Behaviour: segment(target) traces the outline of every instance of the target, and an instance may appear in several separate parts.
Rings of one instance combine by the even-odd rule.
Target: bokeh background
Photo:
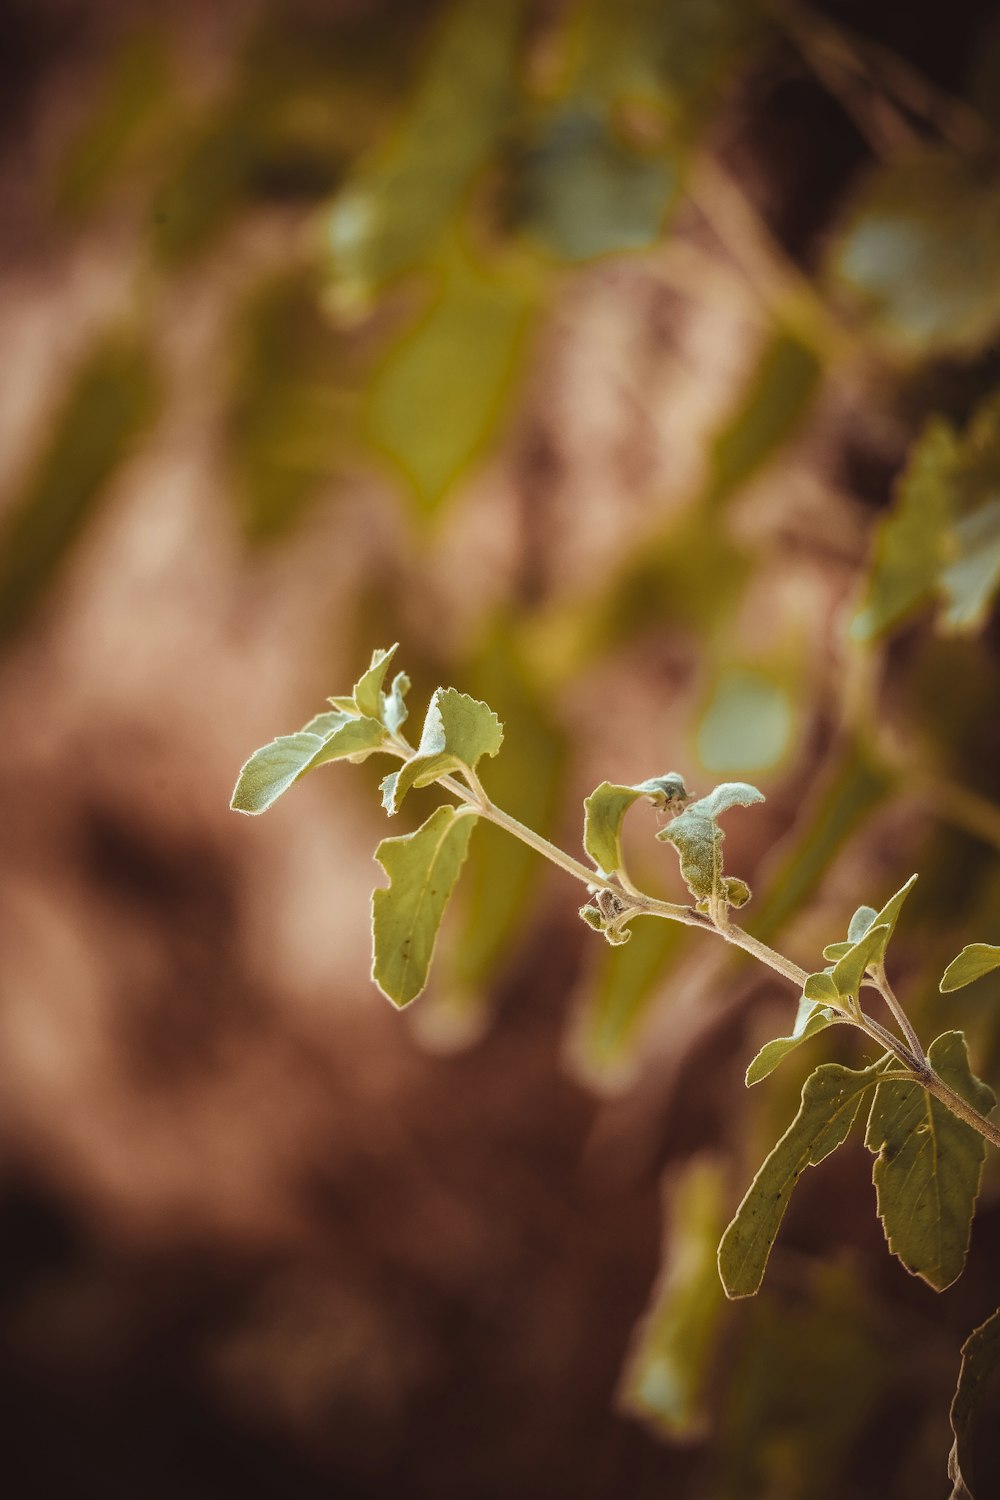
[[[1000,984],[939,996],[936,977],[966,940],[1000,941],[1000,740],[993,594],[1000,571],[1000,29],[986,0],[938,8],[855,0],[215,0],[6,0],[0,98],[0,384],[0,1407],[8,1495],[210,1500],[321,1497],[765,1500],[941,1496],[959,1344],[998,1302],[1000,1172],[989,1162],[967,1276],[938,1297],[885,1253],[864,1149],[853,1145],[802,1180],[758,1300],[724,1305],[713,1248],[759,1159],[793,1113],[807,1058],[747,1094],[742,1071],[762,1040],[787,1029],[796,998],[781,981],[695,932],[650,922],[615,951],[577,920],[580,889],[490,828],[478,829],[426,997],[398,1016],[368,980],[372,850],[387,831],[374,765],[328,767],[253,822],[227,811],[235,772],[250,750],[348,692],[374,647],[399,640],[416,710],[439,682],[486,697],[506,724],[506,746],[485,774],[495,800],[577,853],[586,792],[678,769],[699,793],[725,778],[757,781],[768,803],[728,819],[727,860],[755,887],[745,924],[811,969],[861,901],[876,905],[920,869],[895,945],[895,977],[924,1036],[963,1025],[980,1075],[1000,1081]],[[634,874],[666,896],[679,891],[672,858],[639,808],[627,830]],[[977,1453],[979,1499],[1000,1492],[996,1430]],[[416,827],[437,794],[413,795],[397,823]],[[813,1053],[862,1059],[840,1035]]]

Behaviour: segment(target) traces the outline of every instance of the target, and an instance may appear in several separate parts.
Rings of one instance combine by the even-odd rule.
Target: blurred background
[[[6,0],[0,98],[0,489],[0,1402],[7,1494],[133,1500],[377,1497],[681,1500],[942,1497],[959,1344],[998,1302],[1000,1170],[989,1161],[967,1276],[938,1297],[885,1253],[864,1148],[854,1144],[802,1180],[758,1300],[726,1306],[714,1267],[715,1242],[818,1057],[864,1058],[850,1037],[817,1043],[749,1094],[742,1073],[762,1040],[789,1029],[796,997],[779,979],[695,932],[652,921],[614,951],[577,919],[581,890],[488,826],[478,829],[425,998],[398,1016],[368,980],[374,845],[425,818],[437,794],[416,793],[391,827],[378,804],[379,764],[329,766],[257,821],[227,811],[236,770],[254,747],[305,722],[395,639],[417,717],[439,682],[485,697],[506,724],[506,744],[483,778],[496,801],[578,854],[587,792],[677,769],[699,794],[724,778],[756,781],[768,803],[728,819],[727,864],[755,888],[745,925],[811,969],[862,901],[877,906],[920,869],[894,945],[895,978],[924,1037],[964,1026],[979,1075],[1000,1084],[1000,983],[939,996],[937,976],[966,940],[1000,941],[999,629],[991,611],[1000,565],[1000,30],[987,0],[956,0],[944,11],[881,0],[282,0]],[[627,826],[632,873],[652,890],[679,896],[675,861],[642,807]],[[977,1452],[979,1499],[1000,1492],[996,1430]]]

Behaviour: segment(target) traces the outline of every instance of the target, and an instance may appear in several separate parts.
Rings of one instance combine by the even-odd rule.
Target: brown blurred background
[[[990,611],[1000,558],[1000,186],[1000,29],[986,0],[933,7],[703,0],[223,0],[167,6],[106,0],[6,0],[3,31],[0,479],[0,1413],[5,1494],[119,1500],[303,1500],[331,1496],[619,1500],[941,1496],[960,1341],[996,1304],[1000,1177],[989,1163],[967,1276],[938,1297],[886,1255],[860,1144],[802,1181],[759,1300],[723,1305],[713,1245],[764,1151],[792,1115],[807,1059],[747,1094],[742,1072],[761,1041],[788,1028],[796,996],[698,934],[653,923],[613,951],[576,919],[581,891],[490,828],[478,830],[425,998],[397,1016],[368,981],[372,849],[434,806],[430,789],[387,829],[373,765],[328,767],[252,823],[226,808],[239,763],[349,689],[374,648],[399,639],[417,716],[438,682],[486,697],[506,724],[506,746],[485,775],[495,800],[577,853],[582,799],[602,778],[630,782],[676,768],[699,793],[725,778],[758,782],[768,804],[728,820],[727,860],[755,886],[746,926],[812,968],[861,901],[878,906],[916,868],[923,873],[895,943],[895,973],[923,1035],[964,1025],[979,1074],[1000,1081],[1000,985],[938,996],[937,975],[965,940],[1000,941],[999,631]],[[634,873],[666,895],[681,887],[641,808],[628,827]],[[1000,1492],[996,1434],[979,1452],[979,1500]],[[860,1060],[855,1044],[822,1040],[812,1054]]]

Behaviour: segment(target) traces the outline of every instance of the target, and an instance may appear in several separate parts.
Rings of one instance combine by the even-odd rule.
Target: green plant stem
[[[468,785],[452,776],[442,776],[437,783],[479,815],[508,832],[591,890],[604,887],[623,899],[627,912],[649,914],[713,932],[789,980],[801,991],[808,976],[807,971],[724,917],[716,921],[693,907],[656,900],[619,881],[599,874],[491,802],[474,773],[470,774]],[[916,1033],[880,966],[869,982],[879,991],[906,1039],[896,1037],[860,1007],[844,1019],[869,1036],[901,1063],[907,1077],[918,1083],[993,1145],[1000,1149],[1000,1130],[946,1084],[929,1064]],[[398,733],[393,736],[392,751],[406,761],[415,753],[412,746]]]

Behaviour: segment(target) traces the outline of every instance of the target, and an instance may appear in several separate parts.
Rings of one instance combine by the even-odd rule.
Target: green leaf
[[[836,1010],[816,1003],[803,995],[800,999],[793,1030],[790,1035],[773,1039],[763,1046],[748,1067],[745,1079],[746,1085],[750,1087],[769,1075],[789,1053],[799,1046],[801,1042],[840,1018]]]
[[[709,1371],[724,1302],[716,1265],[716,1247],[723,1224],[725,1175],[721,1158],[703,1155],[688,1163],[672,1195],[664,1244],[663,1264],[649,1310],[641,1322],[623,1374],[620,1402],[627,1411],[650,1422],[664,1436],[675,1440],[695,1438],[706,1430]]]
[[[866,603],[851,625],[852,635],[866,641],[883,634],[935,597],[942,603],[938,626],[942,633],[974,633],[984,623],[1000,580],[1000,395],[995,393],[977,409],[963,435],[942,417],[932,418],[912,449],[904,472],[897,485],[892,509],[878,532]]]
[[[870,928],[860,940],[852,945],[836,963],[830,976],[839,996],[843,998],[857,996],[868,968],[881,958],[891,930],[888,924],[881,924]]]
[[[894,348],[905,355],[972,354],[985,346],[1000,326],[1000,286],[994,270],[1000,257],[1000,190],[995,175],[945,150],[926,150],[877,168],[863,187],[832,258],[833,276],[850,296],[870,309],[875,329]]]
[[[473,771],[480,758],[497,754],[503,739],[503,729],[496,715],[487,705],[451,688],[438,688],[432,697],[423,726],[420,743],[414,756],[383,782],[383,799],[387,812],[396,813],[409,789],[428,785],[445,775]]]
[[[353,701],[358,713],[364,716],[378,720],[382,719],[382,686],[391,660],[398,647],[398,642],[387,649],[376,649],[373,653],[370,666],[355,685],[353,695]]]
[[[994,1423],[1000,1374],[1000,1308],[981,1325],[974,1330],[962,1346],[959,1378],[950,1413],[954,1440],[948,1462],[948,1476],[954,1487],[948,1500],[974,1500],[970,1485],[976,1478],[974,1461],[976,1429],[980,1421]]]
[[[749,898],[750,890],[740,879],[723,877],[722,844],[724,836],[716,820],[723,812],[735,806],[747,806],[764,801],[763,793],[747,783],[723,783],[715,788],[709,795],[692,804],[656,835],[659,840],[672,842],[680,855],[681,872],[690,890],[705,909],[718,901],[741,907]]]
[[[813,973],[807,976],[803,988],[803,994],[806,999],[814,1003],[823,1004],[831,1004],[839,1008],[841,995],[833,979],[831,970],[826,970]]]
[[[943,993],[957,990],[1000,967],[1000,946],[980,943],[965,946],[960,954],[949,964],[940,982],[939,990]]]
[[[374,853],[389,877],[390,887],[373,892],[373,980],[396,1007],[402,1008],[418,996],[425,986],[442,916],[467,852],[475,816],[469,809],[441,806],[412,834],[383,840]]]
[[[308,771],[333,760],[348,758],[361,761],[381,746],[384,736],[382,726],[370,720],[361,720],[342,714],[318,715],[303,731],[277,738],[254,752],[241,769],[230,803],[231,809],[249,814],[261,814],[298,779]],[[312,726],[323,724],[327,733],[314,733]],[[340,720],[331,729],[328,722],[333,720]]]
[[[784,687],[761,672],[737,669],[724,671],[719,680],[697,729],[697,748],[700,761],[708,770],[719,773],[738,771],[760,771],[779,764],[786,756],[793,742],[795,717],[791,695]]]
[[[881,958],[894,929],[904,902],[918,877],[915,873],[890,899],[879,912],[868,906],[860,906],[852,916],[848,931],[848,941],[828,945],[823,951],[824,957],[835,962],[844,959],[858,943],[862,941],[873,926],[885,926],[888,930],[874,959],[867,959],[868,964]],[[856,991],[842,990],[841,993],[853,993]]]
[[[393,679],[389,693],[381,695],[381,717],[390,733],[396,733],[408,717],[408,709],[404,700],[411,686],[411,680],[405,672],[399,672]]]
[[[621,841],[622,824],[625,814],[635,801],[643,797],[659,809],[682,807],[689,799],[682,779],[677,773],[671,772],[629,787],[604,781],[584,801],[585,816],[583,841],[586,851],[601,872],[608,876],[621,872],[624,868]]]
[[[735,1298],[753,1295],[760,1286],[771,1248],[781,1223],[793,1186],[807,1166],[816,1165],[845,1141],[867,1091],[878,1077],[873,1067],[856,1072],[838,1064],[823,1064],[804,1082],[799,1113],[763,1163],[719,1246],[719,1270],[728,1297]]]
[[[877,1155],[873,1172],[879,1212],[889,1248],[908,1270],[941,1291],[960,1276],[966,1258],[985,1149],[983,1137],[915,1082],[892,1080],[891,1072],[878,1084],[866,1132],[866,1146]],[[939,1036],[929,1048],[928,1061],[945,1082],[980,1113],[989,1113],[996,1101],[991,1089],[971,1074],[964,1035],[956,1030]]]

